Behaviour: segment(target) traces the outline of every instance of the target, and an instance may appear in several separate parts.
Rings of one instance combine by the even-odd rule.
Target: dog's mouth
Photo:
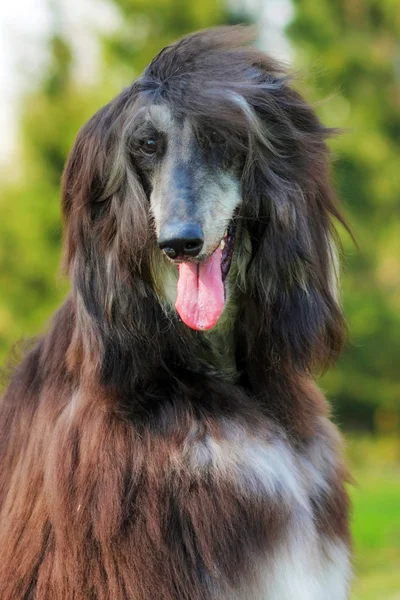
[[[222,251],[221,264],[222,279],[224,283],[229,271],[231,264],[234,251],[235,243],[235,229],[232,223],[231,223],[226,230],[224,235],[220,243],[220,247]]]
[[[212,254],[200,261],[194,262],[183,261],[178,265],[179,277],[177,287],[177,298],[175,307],[182,321],[189,327],[195,330],[203,331],[213,328],[218,321],[224,309],[226,296],[225,289],[225,283],[231,264],[235,246],[235,229],[232,222],[226,230],[218,246]]]

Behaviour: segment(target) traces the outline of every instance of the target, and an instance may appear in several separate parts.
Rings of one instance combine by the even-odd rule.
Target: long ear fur
[[[103,382],[120,386],[121,381],[132,387],[133,383],[125,381],[127,372],[133,381],[147,376],[155,364],[161,364],[161,350],[157,342],[159,329],[168,328],[152,287],[149,270],[149,256],[152,231],[149,223],[148,200],[127,150],[126,137],[135,108],[135,88],[130,88],[98,112],[80,131],[67,163],[63,178],[63,210],[65,221],[65,263],[72,280],[77,324],[69,353],[70,366],[100,370]]]
[[[310,106],[282,79],[280,84],[270,85],[264,95],[262,82],[247,100],[252,106],[259,124],[258,128],[269,141],[261,147],[255,142],[249,154],[243,177],[244,213],[253,248],[247,279],[249,300],[246,304],[243,325],[257,350],[249,349],[251,360],[283,371],[289,366],[302,373],[324,368],[338,357],[343,341],[345,328],[335,288],[337,270],[335,245],[337,241],[332,218],[346,225],[336,206],[329,175],[328,152],[324,139],[334,132],[322,126]]]
[[[102,243],[102,249],[106,250],[115,242],[122,245],[122,249],[127,251],[130,260],[134,260],[136,267],[140,268],[142,253],[148,240],[149,232],[147,210],[147,198],[127,153],[126,135],[129,130],[129,124],[135,111],[135,103],[137,99],[136,83],[126,89],[113,101],[98,111],[80,130],[67,162],[62,181],[62,207],[65,223],[65,264],[70,270],[78,250],[89,250],[90,240],[93,236]]]

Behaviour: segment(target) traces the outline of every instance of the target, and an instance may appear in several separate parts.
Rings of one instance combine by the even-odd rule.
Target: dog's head
[[[201,331],[215,326],[231,296],[242,305],[240,316],[243,327],[261,341],[270,356],[284,357],[303,367],[334,357],[340,348],[343,328],[336,296],[337,273],[331,216],[340,219],[329,183],[328,153],[324,140],[331,132],[321,124],[310,107],[291,87],[282,69],[257,49],[243,45],[250,38],[247,28],[223,28],[193,34],[160,52],[141,77],[89,121],[80,132],[65,170],[63,206],[67,229],[66,258],[79,297],[87,312],[110,327],[130,328],[132,289],[143,298],[149,297],[149,285],[162,303],[173,307],[187,326]]]

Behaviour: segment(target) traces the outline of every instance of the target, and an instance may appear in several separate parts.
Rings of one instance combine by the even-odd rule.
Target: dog
[[[253,33],[244,27],[228,27],[196,32],[161,50],[140,77],[82,126],[67,162],[62,181],[62,206],[65,226],[64,263],[72,281],[72,292],[52,319],[48,332],[34,344],[12,375],[0,408],[0,587],[2,600],[345,600],[348,596],[351,568],[347,471],[342,460],[341,439],[313,376],[337,359],[346,333],[338,289],[338,254],[334,222],[345,224],[331,187],[327,138],[334,132],[323,126],[280,65],[250,44]]]

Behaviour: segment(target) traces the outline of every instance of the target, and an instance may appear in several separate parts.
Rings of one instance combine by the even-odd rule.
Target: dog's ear
[[[94,249],[93,244],[101,245],[100,251],[104,251],[113,244],[116,251],[114,240],[118,231],[118,244],[129,247],[129,258],[134,254],[136,246],[144,247],[148,230],[147,199],[134,165],[128,151],[127,133],[129,129],[128,125],[134,113],[135,92],[131,90],[126,90],[112,102],[99,110],[80,130],[67,161],[62,180],[62,209],[65,226],[65,242],[64,265],[69,268],[78,248],[85,250],[87,256]]]
[[[343,342],[345,329],[338,296],[338,266],[336,246],[337,238],[333,223],[335,219],[345,224],[338,210],[330,182],[329,155],[325,140],[332,132],[322,125],[311,108],[299,95],[285,84],[275,90],[275,98],[255,107],[259,120],[263,122],[266,133],[273,131],[269,143],[251,152],[249,167],[245,168],[243,181],[244,209],[247,214],[246,221],[253,247],[252,258],[248,270],[248,290],[251,300],[247,307],[246,327],[254,330],[254,338],[264,336],[263,346],[267,348],[269,361],[289,363],[301,372],[324,368],[338,357]],[[254,324],[255,316],[260,314],[261,322]]]
[[[68,358],[71,367],[88,369],[101,368],[104,381],[119,387],[129,371],[133,380],[137,377],[145,377],[159,360],[160,344],[153,343],[158,327],[165,326],[161,309],[155,301],[148,272],[148,244],[150,229],[148,213],[149,203],[129,148],[129,139],[132,121],[137,114],[134,96],[124,93],[96,113],[80,131],[69,157],[63,177],[62,204],[65,223],[65,263],[72,280],[77,323]]]
[[[111,161],[114,157],[115,152],[112,146],[113,138],[112,129],[115,124],[112,120],[112,114],[116,119],[117,115],[111,104],[100,109],[80,130],[68,158],[62,178],[62,211],[64,219],[65,235],[65,266],[69,267],[79,245],[90,232],[91,208],[103,198],[109,175]]]

